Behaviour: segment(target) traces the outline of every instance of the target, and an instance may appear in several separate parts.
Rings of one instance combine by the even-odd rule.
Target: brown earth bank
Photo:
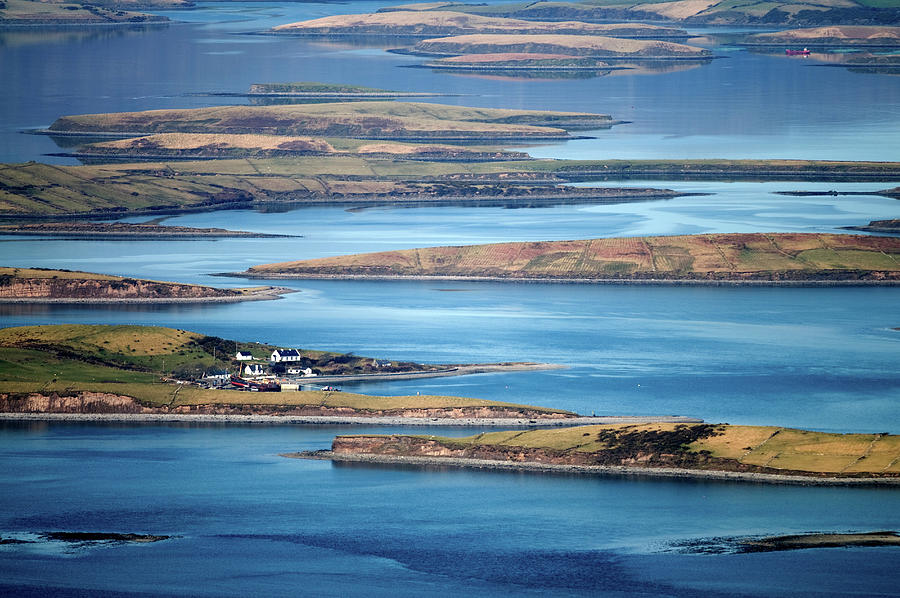
[[[101,392],[79,391],[70,394],[48,393],[0,393],[0,413],[12,413],[99,414],[171,414],[194,415],[232,415],[340,417],[371,417],[463,419],[489,419],[493,418],[547,420],[561,421],[577,418],[577,414],[497,407],[406,408],[398,409],[357,409],[349,407],[332,407],[320,405],[234,404],[213,404],[166,406],[153,407],[143,404],[131,397]]]
[[[322,278],[434,278],[510,280],[567,280],[603,282],[626,281],[720,282],[893,283],[900,281],[900,239],[892,237],[790,233],[754,233],[535,242],[428,248],[352,255],[254,266],[239,275],[257,278],[275,277]]]

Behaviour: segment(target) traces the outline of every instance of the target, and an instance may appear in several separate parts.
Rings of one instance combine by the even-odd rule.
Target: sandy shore
[[[477,364],[454,366],[438,370],[411,372],[361,374],[303,377],[295,381],[301,384],[311,384],[336,383],[360,381],[408,380],[412,379],[445,377],[485,373],[531,371],[566,369],[567,366],[556,364],[534,363],[509,363],[507,364]]]
[[[149,423],[182,422],[186,423],[253,424],[343,425],[398,426],[539,427],[564,427],[580,425],[597,425],[601,424],[670,422],[683,423],[701,423],[700,419],[678,416],[600,416],[596,417],[552,418],[426,418],[359,416],[293,416],[237,415],[169,414],[88,414],[66,413],[0,413],[0,421],[108,422]]]
[[[316,451],[283,454],[284,457],[309,459],[330,460],[339,463],[360,463],[450,467],[471,469],[589,475],[598,476],[631,476],[761,483],[818,486],[865,486],[900,487],[900,478],[847,478],[806,476],[664,468],[651,468],[616,466],[588,466],[568,465],[441,457],[415,457],[388,455],[334,453],[330,451]]]
[[[297,292],[297,289],[269,286],[252,289],[247,294],[223,296],[174,298],[169,297],[149,298],[49,298],[42,297],[26,298],[0,298],[0,304],[185,304],[208,303],[230,303],[246,301],[255,301],[280,299],[282,295]]]

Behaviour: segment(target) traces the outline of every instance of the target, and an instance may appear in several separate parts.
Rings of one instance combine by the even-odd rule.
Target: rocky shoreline
[[[0,297],[0,304],[155,304],[231,303],[246,301],[260,301],[281,299],[284,294],[299,292],[292,288],[271,286],[251,290],[246,294],[240,294],[223,296],[173,297],[127,297],[123,298],[109,297],[63,298],[31,297]]]
[[[485,470],[605,476],[630,477],[654,477],[672,479],[699,480],[816,486],[853,486],[900,487],[900,478],[851,478],[817,477],[760,473],[701,470],[657,467],[567,465],[530,462],[518,462],[450,457],[429,457],[350,453],[336,453],[329,450],[284,453],[284,457],[305,459],[330,460],[336,463],[362,463],[388,465],[401,465],[425,467],[435,466]]]

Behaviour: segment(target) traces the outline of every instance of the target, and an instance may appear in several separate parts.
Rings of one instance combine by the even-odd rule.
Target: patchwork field
[[[502,280],[533,279],[742,281],[900,281],[900,239],[892,237],[783,233],[773,234],[753,233],[512,243],[430,248],[362,254],[254,266],[243,274],[255,277],[368,277],[436,277],[487,278]]]

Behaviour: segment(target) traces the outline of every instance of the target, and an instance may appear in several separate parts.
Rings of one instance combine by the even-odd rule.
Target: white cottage
[[[302,356],[298,350],[292,349],[277,349],[271,354],[270,361],[274,363],[289,362],[295,362],[300,361]]]
[[[255,359],[251,353],[247,352],[238,351],[235,356],[235,360],[240,361],[247,361]]]
[[[246,364],[243,371],[245,376],[260,376],[265,374],[266,372],[262,365],[256,364]]]

